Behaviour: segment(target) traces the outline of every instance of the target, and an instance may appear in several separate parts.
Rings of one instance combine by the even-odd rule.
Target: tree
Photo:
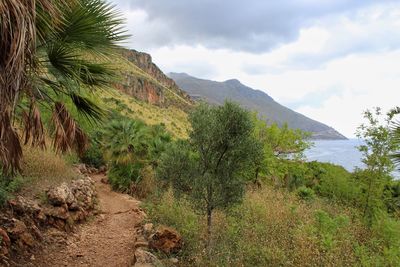
[[[226,101],[223,106],[213,107],[203,104],[199,105],[189,116],[192,128],[188,142],[166,151],[160,163],[159,176],[171,181],[175,190],[188,196],[196,207],[207,215],[208,237],[208,242],[210,242],[212,226],[212,217],[214,209],[221,209],[229,207],[241,201],[245,192],[246,177],[245,173],[262,148],[253,135],[253,124],[249,113],[241,108],[236,104]]]
[[[254,161],[255,167],[255,182],[258,183],[258,177],[261,172],[265,174],[269,173],[275,175],[274,171],[278,168],[278,161],[288,159],[300,159],[304,157],[303,152],[313,144],[307,139],[311,136],[309,133],[296,129],[290,129],[286,123],[281,128],[275,123],[268,125],[266,121],[258,118],[256,113],[252,113],[252,119],[255,126],[253,134],[256,139],[262,144],[263,150],[262,156],[258,157],[258,161]]]
[[[52,121],[54,126],[54,146],[56,150],[63,152],[74,147],[81,151],[86,147],[86,137],[67,109],[67,102],[76,107],[77,111],[89,118],[100,119],[102,111],[89,96],[96,88],[108,85],[113,77],[113,70],[103,62],[113,55],[112,50],[117,47],[117,43],[125,38],[120,26],[122,21],[112,7],[103,0],[75,0],[71,1],[43,0],[32,1],[2,0],[0,6],[0,88],[0,161],[5,175],[19,170],[20,161],[22,156],[21,141],[14,125],[15,121],[24,121],[25,143],[31,142],[32,145],[44,146],[45,134],[38,104],[53,111]]]
[[[390,114],[384,118],[380,108],[376,108],[372,111],[368,110],[364,112],[364,118],[368,121],[359,126],[356,133],[357,137],[363,140],[364,144],[357,147],[363,156],[362,161],[366,165],[366,170],[356,170],[355,177],[361,182],[362,188],[362,204],[363,214],[368,223],[371,224],[382,209],[384,205],[384,194],[386,186],[388,186],[393,178],[391,174],[394,169],[394,165],[391,160],[391,156],[399,147],[391,136],[390,131],[391,118]]]
[[[400,146],[400,123],[399,121],[395,121],[392,123],[391,130],[391,137],[392,137],[394,142],[399,146]],[[396,151],[392,154],[392,158],[396,166],[400,167],[400,151]],[[396,107],[389,112],[388,115],[392,121],[395,116],[400,114],[400,107]]]

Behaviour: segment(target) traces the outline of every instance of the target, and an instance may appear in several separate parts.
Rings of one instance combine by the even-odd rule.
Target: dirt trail
[[[134,252],[135,236],[134,226],[142,220],[142,215],[138,208],[139,201],[127,195],[117,193],[111,190],[109,185],[102,183],[101,179],[105,177],[101,175],[96,175],[91,178],[95,180],[100,207],[100,214],[90,221],[79,226],[73,233],[66,235],[67,238],[60,238],[62,241],[57,244],[51,244],[51,247],[45,248],[41,254],[36,256],[33,262],[36,266],[94,266],[130,266],[133,259]]]

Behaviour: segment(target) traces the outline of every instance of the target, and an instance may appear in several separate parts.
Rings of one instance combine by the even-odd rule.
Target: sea
[[[361,168],[365,167],[361,160],[362,154],[358,151],[357,147],[363,144],[362,140],[356,139],[350,139],[346,140],[313,140],[313,146],[304,153],[308,161],[314,161],[327,162],[342,166],[349,171],[354,171],[355,167]]]

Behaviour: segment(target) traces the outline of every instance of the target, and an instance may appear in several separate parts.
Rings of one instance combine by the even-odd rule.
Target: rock
[[[67,211],[69,210],[64,207],[57,206],[55,207],[46,207],[44,210],[45,214],[48,216],[55,218],[64,219],[62,220],[67,220],[70,216],[69,212]]]
[[[92,174],[98,173],[98,169],[94,167],[89,167],[88,170],[89,173]]]
[[[70,218],[75,222],[79,222],[84,220],[86,216],[84,215],[86,215],[83,211],[79,210],[78,211],[70,212]]]
[[[7,226],[9,227],[6,226],[6,229],[9,234],[15,237],[17,237],[23,233],[27,231],[27,228],[24,222],[21,221],[14,218],[12,218],[11,221],[11,225]]]
[[[179,263],[179,260],[176,258],[170,258],[169,261],[173,264],[175,265]]]
[[[158,267],[163,266],[163,265],[159,259],[156,256],[149,252],[141,249],[137,249],[135,252],[135,253],[134,267]]]
[[[41,241],[43,240],[43,236],[41,231],[36,227],[38,226],[32,225],[30,229],[32,231],[30,231],[37,240]]]
[[[143,225],[143,233],[147,239],[152,233],[153,229],[154,228],[152,223],[147,223]]]
[[[35,241],[32,235],[28,232],[23,232],[25,233],[22,233],[19,237],[20,240],[26,245],[30,247],[33,247],[35,243]]]
[[[183,241],[181,236],[176,230],[164,226],[160,226],[157,230],[150,238],[149,243],[149,247],[153,249],[161,251],[167,254],[175,253],[179,252],[182,248],[183,244]]]
[[[41,209],[39,205],[35,202],[31,200],[28,200],[22,197],[23,196],[18,196],[14,199],[9,201],[10,206],[14,209],[13,210],[20,214],[31,213],[29,214],[35,215],[41,212]]]
[[[9,249],[11,244],[11,241],[7,233],[4,229],[0,228],[0,255],[7,255],[9,253]]]
[[[108,178],[104,177],[102,179],[101,177],[101,182],[105,184],[109,184],[109,182]]]
[[[41,210],[36,216],[36,218],[40,221],[38,222],[42,222],[43,223],[47,221],[47,217],[43,210]]]
[[[47,196],[49,203],[56,206],[60,206],[64,204],[70,205],[77,201],[76,200],[71,190],[66,183],[64,183],[59,186],[51,189],[47,191]]]
[[[86,174],[88,171],[86,165],[82,163],[83,164],[78,164],[74,165],[77,170],[82,174]]]

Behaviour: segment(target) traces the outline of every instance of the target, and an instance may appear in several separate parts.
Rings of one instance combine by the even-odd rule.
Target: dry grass
[[[22,166],[22,174],[24,182],[21,192],[22,195],[32,197],[39,197],[47,188],[61,184],[63,182],[69,181],[78,177],[78,174],[72,169],[72,164],[67,162],[66,157],[56,154],[53,150],[49,149],[42,150],[42,149],[27,146],[23,147],[24,155]]]
[[[219,211],[214,213],[213,222],[212,252],[209,259],[204,252],[204,239],[200,237],[206,232],[204,216],[197,215],[188,203],[175,200],[170,192],[164,195],[161,202],[153,206],[149,211],[150,217],[159,223],[172,226],[182,233],[188,245],[182,253],[181,266],[364,266],[367,261],[373,262],[371,266],[376,266],[375,256],[385,260],[384,248],[375,246],[371,242],[374,238],[374,233],[363,224],[356,210],[330,203],[318,198],[314,201],[308,202],[299,199],[292,193],[282,190],[278,190],[266,186],[259,190],[248,191],[242,204],[227,212]],[[364,259],[361,259],[360,254],[356,249],[361,247],[365,252]]]
[[[134,194],[138,197],[142,199],[147,197],[153,193],[156,190],[157,186],[157,180],[156,182],[154,171],[151,166],[145,166],[140,172],[141,177],[142,177],[139,183],[135,186],[135,190]]]

